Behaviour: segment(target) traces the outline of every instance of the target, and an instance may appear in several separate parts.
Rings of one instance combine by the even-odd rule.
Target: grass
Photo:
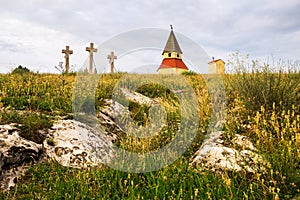
[[[271,72],[267,70],[260,70],[249,73],[243,72],[231,75],[223,75],[223,79],[227,95],[226,120],[223,129],[228,132],[228,142],[235,133],[247,135],[254,143],[266,161],[267,170],[245,175],[228,171],[217,173],[193,169],[189,164],[190,159],[202,143],[208,128],[212,111],[210,94],[205,84],[205,80],[213,82],[213,79],[206,79],[199,75],[183,75],[196,94],[199,107],[199,124],[196,137],[186,152],[173,163],[157,171],[146,173],[131,173],[121,172],[104,166],[88,169],[73,169],[63,167],[54,162],[50,161],[35,165],[16,187],[10,192],[0,192],[0,199],[171,199],[290,199],[300,192],[300,138],[299,81],[300,73]],[[0,75],[0,105],[1,109],[0,124],[15,123],[21,124],[20,128],[22,136],[38,142],[44,139],[38,130],[47,130],[58,116],[67,116],[72,110],[72,98],[76,75],[26,74]],[[144,152],[156,150],[169,143],[176,134],[182,115],[176,94],[166,87],[159,84],[147,84],[140,86],[139,80],[132,77],[140,75],[126,75],[120,74],[112,75],[108,74],[101,76],[95,87],[94,98],[82,98],[75,102],[79,109],[98,112],[104,104],[104,99],[111,98],[116,86],[130,80],[137,91],[149,97],[158,99],[160,104],[166,108],[167,123],[158,136],[144,139],[123,136],[115,143],[123,148],[135,152]],[[149,111],[150,107],[133,102],[128,102],[135,124],[147,126],[149,122]],[[159,80],[163,82],[169,82],[177,93],[186,89],[182,83],[171,77],[163,76]],[[146,80],[154,75],[142,75],[142,79]],[[95,107],[89,108],[91,102],[95,102]],[[84,91],[86,84],[77,91]],[[213,94],[219,94],[217,90]],[[52,144],[51,138],[48,142]]]
[[[250,199],[261,199],[274,197],[273,192],[257,193],[257,191],[264,190],[267,185],[258,184],[254,177],[248,178],[235,173],[230,174],[230,179],[227,174],[218,176],[210,172],[205,172],[199,173],[189,167],[188,162],[181,157],[178,161],[167,167],[158,171],[138,174],[121,172],[105,167],[81,170],[64,168],[57,164],[52,162],[43,163],[30,169],[30,176],[24,177],[23,184],[19,184],[12,193],[2,194],[4,198],[11,199],[15,198],[20,199],[113,199],[223,199],[244,199],[248,197]]]
[[[16,123],[17,127],[15,127],[19,129],[19,135],[22,137],[35,142],[39,144],[43,143],[43,142],[46,137],[48,129],[53,125],[53,121],[54,117],[46,115],[42,113],[30,112],[31,111],[23,112],[17,111],[12,111],[0,112],[0,124],[5,124]]]

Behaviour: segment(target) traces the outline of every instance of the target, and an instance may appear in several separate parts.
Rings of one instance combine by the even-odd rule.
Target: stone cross
[[[109,59],[110,67],[110,72],[113,73],[114,73],[114,60],[117,59],[117,56],[114,55],[114,52],[110,52],[112,53],[106,57]]]
[[[63,49],[62,52],[63,53],[65,54],[65,73],[69,73],[70,66],[69,63],[69,57],[72,53],[73,55],[73,50],[70,50],[69,46],[66,46],[66,49]]]
[[[93,53],[96,53],[97,51],[96,47],[95,49],[94,47],[94,43],[90,43],[90,47],[86,47],[86,51],[90,52],[89,53],[89,73],[93,73],[93,61],[94,63],[93,57]]]

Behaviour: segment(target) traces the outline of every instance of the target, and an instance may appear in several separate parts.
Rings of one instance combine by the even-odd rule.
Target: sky
[[[70,57],[71,65],[76,69],[82,68],[88,56],[85,48],[93,41],[98,48],[98,52],[94,55],[105,58],[110,51],[101,49],[105,43],[113,38],[117,39],[122,34],[136,30],[149,31],[156,29],[163,30],[155,49],[146,47],[138,51],[133,49],[130,53],[121,54],[117,49],[110,49],[120,56],[115,62],[116,69],[120,71],[131,71],[130,66],[140,67],[150,65],[159,65],[162,59],[161,54],[169,34],[171,24],[173,25],[175,34],[182,49],[184,56],[189,56],[184,52],[189,52],[189,46],[184,45],[184,39],[179,40],[181,35],[191,40],[204,50],[208,58],[220,58],[227,62],[231,54],[236,51],[242,54],[250,54],[251,58],[265,60],[272,59],[299,60],[300,54],[300,0],[272,0],[266,1],[262,0],[242,1],[231,0],[223,1],[211,0],[207,1],[193,0],[159,0],[147,1],[131,0],[123,1],[85,0],[20,0],[8,1],[0,0],[0,73],[7,73],[19,65],[25,66],[36,72],[59,72],[54,68],[60,61],[64,61],[64,56],[60,51],[68,44],[75,53]],[[139,36],[138,40],[148,40],[151,34],[145,34],[145,38]],[[106,64],[94,63],[101,66],[104,70],[108,68],[108,59]]]

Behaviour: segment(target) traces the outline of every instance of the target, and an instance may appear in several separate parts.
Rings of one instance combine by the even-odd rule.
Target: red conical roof
[[[179,68],[188,70],[187,66],[184,63],[181,59],[171,58],[167,58],[163,59],[163,60],[159,68],[159,69],[168,68]]]

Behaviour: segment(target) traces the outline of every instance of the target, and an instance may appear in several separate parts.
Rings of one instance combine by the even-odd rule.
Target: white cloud
[[[25,1],[17,0],[15,1],[8,1],[0,6],[0,65],[2,72],[8,71],[5,67],[14,64],[22,64],[41,71],[54,71],[54,67],[63,57],[60,50],[69,44],[75,53],[71,56],[71,63],[80,66],[86,57],[85,46],[92,42],[99,44],[117,34],[135,29],[148,27],[169,29],[169,24],[173,24],[175,31],[187,36],[196,42],[206,50],[210,56],[221,57],[226,60],[225,56],[236,49],[260,58],[275,55],[279,58],[288,59],[299,59],[299,45],[300,14],[299,10],[300,4],[297,0],[282,1],[278,0],[268,1],[242,1],[238,2],[231,0],[225,2],[213,1],[196,1],[190,0],[184,1],[176,0],[154,1],[140,1],[136,0],[126,1],[115,1],[93,0],[89,1],[71,0],[43,0],[31,0]],[[99,48],[99,54],[103,53]]]

